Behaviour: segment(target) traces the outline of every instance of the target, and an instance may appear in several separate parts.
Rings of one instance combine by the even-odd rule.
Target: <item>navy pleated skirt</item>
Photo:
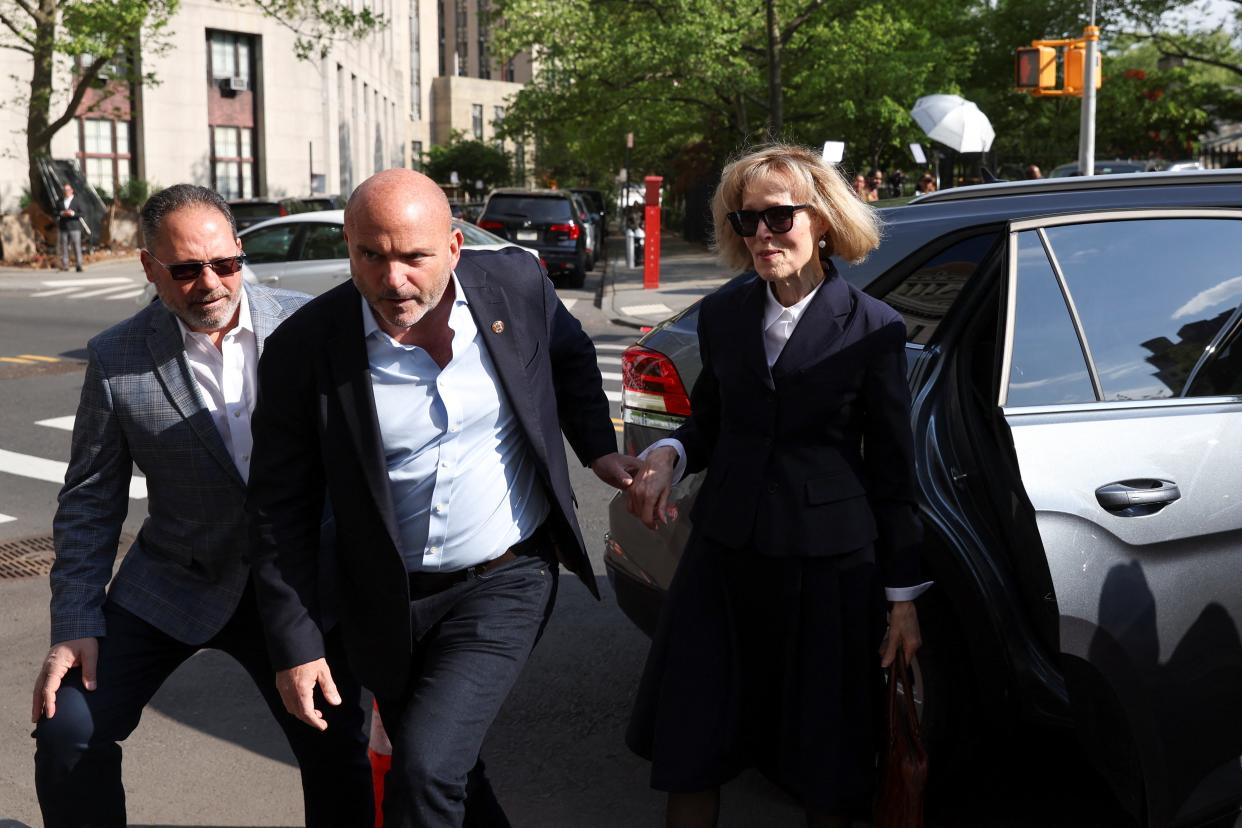
[[[860,814],[869,812],[876,776],[875,750],[884,689],[878,653],[885,625],[885,601],[870,549],[835,558],[772,557],[747,549],[732,551],[698,536],[689,543],[671,585],[640,685],[626,738],[631,749],[652,761],[651,787],[668,792],[693,792],[722,785],[747,767],[755,767],[801,800],[804,806],[823,813]]]

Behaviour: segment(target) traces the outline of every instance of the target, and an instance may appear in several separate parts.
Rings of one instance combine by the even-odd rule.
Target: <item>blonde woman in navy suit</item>
[[[720,786],[746,767],[755,767],[801,798],[810,826],[847,826],[850,815],[869,809],[875,778],[874,725],[882,671],[901,649],[909,659],[921,645],[913,598],[924,588],[919,575],[920,539],[902,319],[893,309],[854,288],[836,273],[830,256],[859,261],[879,244],[878,220],[836,170],[811,149],[771,144],[727,165],[712,204],[717,246],[724,264],[749,271],[703,300],[698,321],[703,370],[692,392],[692,416],[668,439],[651,446],[629,492],[629,507],[651,529],[665,521],[670,486],[688,472],[707,471],[692,514],[694,529],[672,584],[640,687],[627,741],[652,762],[652,787],[668,792],[668,826],[709,826],[717,823]]]

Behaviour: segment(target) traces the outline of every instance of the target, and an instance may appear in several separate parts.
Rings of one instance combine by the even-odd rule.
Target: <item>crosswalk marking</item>
[[[92,287],[110,284],[132,284],[136,281],[130,277],[95,277],[91,278],[81,278],[50,280],[42,281],[43,286],[51,288],[59,288],[66,287],[71,288]]]
[[[59,358],[38,355],[26,354],[19,354],[18,358],[50,363],[60,362]]]
[[[10,522],[16,521],[17,519],[16,517],[4,514],[0,514],[0,524]]]
[[[620,381],[623,379],[622,374],[616,373],[605,372],[601,372],[601,375],[604,380],[609,380]]]
[[[45,298],[70,293],[78,289],[77,287],[63,287],[29,294],[31,298]]]
[[[68,463],[18,453],[0,449],[0,472],[59,484],[64,482],[65,474],[68,467]],[[144,499],[148,496],[145,478],[135,476],[130,479],[129,493],[130,499]]]
[[[622,398],[621,392],[605,391],[605,395],[609,401],[616,402],[620,402]]]
[[[109,300],[133,299],[143,294],[146,288],[136,288],[138,289],[128,290],[124,292],[104,297]]]
[[[47,419],[35,422],[36,425],[70,431],[73,430],[75,419],[74,415]]]
[[[671,308],[661,303],[648,304],[622,307],[621,311],[629,315],[639,315],[664,314],[671,313]]]
[[[577,298],[568,298],[560,300],[564,306],[567,310],[571,310],[576,304],[578,300]]]
[[[619,351],[624,351],[631,345],[627,344],[603,343],[595,342],[594,346],[596,350]]]
[[[600,364],[617,365],[621,365],[622,361],[620,357],[598,356],[596,361]]]
[[[37,364],[35,360],[13,357],[0,357],[0,362],[24,365],[30,365]]]
[[[89,298],[118,292],[119,291],[132,291],[133,282],[127,281],[126,285],[120,286],[113,285],[77,293],[71,295],[67,298],[74,299],[78,299]]]

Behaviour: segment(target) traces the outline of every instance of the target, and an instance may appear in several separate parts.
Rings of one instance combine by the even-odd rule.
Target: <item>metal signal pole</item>
[[[1082,84],[1083,84],[1080,123],[1079,169],[1081,175],[1089,176],[1094,174],[1096,103],[1096,77],[1099,41],[1099,29],[1096,25],[1096,0],[1091,0],[1090,24],[1084,31],[1086,46],[1084,58]]]

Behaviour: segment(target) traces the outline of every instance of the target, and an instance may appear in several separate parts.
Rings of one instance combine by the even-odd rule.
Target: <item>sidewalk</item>
[[[641,259],[633,269],[625,268],[624,235],[612,234],[608,240],[608,265],[603,277],[601,308],[613,323],[641,329],[649,328],[686,308],[727,281],[732,275],[717,263],[715,255],[704,246],[687,242],[676,235],[664,234],[661,238],[659,288],[643,289],[643,271]]]

